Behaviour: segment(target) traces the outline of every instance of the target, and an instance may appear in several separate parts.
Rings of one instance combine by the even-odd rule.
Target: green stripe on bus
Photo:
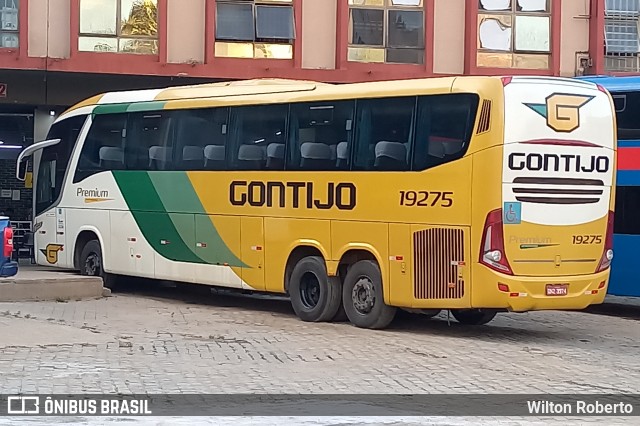
[[[239,267],[250,267],[241,261],[229,248],[215,227],[213,222],[206,212],[186,172],[149,172],[149,177],[166,211],[174,213],[183,213],[190,214],[191,220],[173,221],[176,228],[185,241],[189,240],[197,234],[198,242],[205,242],[206,246],[196,248],[195,243],[191,246],[197,253],[198,257],[211,264],[226,264]],[[176,216],[182,217],[184,214],[171,215],[172,219]]]
[[[123,103],[119,104],[111,104],[99,105],[94,108],[93,113],[95,115],[110,114],[125,113],[131,104],[129,103]]]
[[[156,191],[166,211],[178,213],[200,213],[204,215],[205,211],[196,193],[186,172],[179,172],[164,171],[160,172],[148,172],[148,176]]]
[[[165,101],[150,101],[146,102],[124,103],[98,105],[94,109],[93,114],[97,115],[122,113],[133,112],[160,111],[163,109],[167,102]]]
[[[128,108],[127,107],[127,112],[136,112],[157,111],[162,110],[167,102],[165,101],[150,101],[146,102],[142,102],[134,103],[130,104]]]
[[[137,224],[146,240],[158,254],[170,260],[182,262],[203,264],[207,262],[200,258],[189,248],[192,243],[195,247],[195,234],[185,242],[174,224],[179,223],[183,226],[185,218],[171,217],[166,211],[147,172],[126,172],[113,171],[114,178]]]
[[[173,261],[189,263],[203,264],[207,263],[198,257],[189,248],[187,244],[191,242],[195,243],[195,234],[192,241],[184,241],[174,225],[174,220],[178,222],[187,219],[184,214],[182,218],[174,217],[173,219],[170,214],[138,211],[131,211],[146,240],[158,254],[165,258]]]

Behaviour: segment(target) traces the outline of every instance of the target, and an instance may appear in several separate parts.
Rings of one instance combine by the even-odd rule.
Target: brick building
[[[25,219],[30,205],[30,191],[14,179],[14,160],[21,147],[44,138],[51,121],[67,106],[98,92],[223,80],[268,77],[311,79],[332,82],[345,82],[471,74],[529,74],[563,76],[640,71],[638,32],[639,0],[625,0],[0,0],[0,191],[0,211],[10,211],[16,219]]]

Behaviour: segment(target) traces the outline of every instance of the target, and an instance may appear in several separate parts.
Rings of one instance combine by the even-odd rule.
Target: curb
[[[98,277],[81,277],[67,276],[67,277],[55,279],[50,278],[14,279],[0,280],[0,302],[43,301],[63,301],[105,297],[110,295],[110,291],[105,292],[102,279]]]

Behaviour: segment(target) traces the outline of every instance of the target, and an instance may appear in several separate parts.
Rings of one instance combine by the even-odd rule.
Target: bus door
[[[36,169],[35,178],[35,200],[34,245],[36,260],[38,264],[45,264],[63,266],[67,264],[65,256],[65,213],[63,207],[57,207],[46,209],[45,205],[54,205],[60,193],[60,188],[55,188],[60,181],[56,179],[56,172],[58,168],[58,156],[56,150],[45,149],[36,157],[40,157],[34,165]]]
[[[67,263],[62,257],[65,243],[64,239],[65,223],[63,210],[53,207],[57,202],[60,196],[62,183],[60,177],[64,172],[61,168],[67,166],[60,163],[60,139],[51,139],[31,145],[21,152],[18,158],[16,176],[18,180],[24,181],[27,173],[29,156],[33,158],[33,172],[34,192],[32,208],[35,259],[38,264],[60,266]]]

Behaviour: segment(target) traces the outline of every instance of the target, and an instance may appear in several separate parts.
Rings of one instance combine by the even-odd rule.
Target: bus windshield
[[[63,181],[67,168],[71,152],[87,116],[77,116],[55,123],[50,130],[47,139],[61,139],[58,144],[44,148],[42,152],[37,174],[35,193],[35,214],[37,215],[42,213],[54,205],[60,197]]]

